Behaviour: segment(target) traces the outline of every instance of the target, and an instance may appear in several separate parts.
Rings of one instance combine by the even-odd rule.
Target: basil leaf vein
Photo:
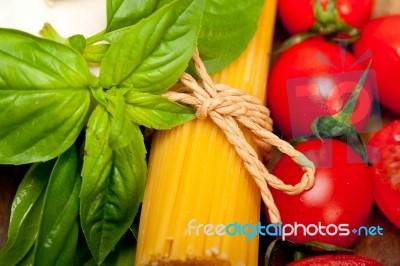
[[[111,88],[115,86],[127,87],[131,87],[144,92],[161,93],[165,91],[176,82],[181,74],[186,68],[195,48],[205,1],[203,0],[181,0],[172,2],[159,9],[150,16],[140,21],[124,32],[111,44],[102,61],[100,68],[100,83],[103,88]]]
[[[189,121],[195,118],[195,111],[192,109],[181,105],[164,98],[162,96],[153,94],[131,91],[125,95],[127,104],[126,111],[129,118],[136,123],[150,128],[159,129],[169,129]]]
[[[107,31],[110,31],[128,26],[135,24],[141,19],[146,17],[152,14],[157,6],[158,0],[107,0]]]
[[[39,38],[16,30],[0,29],[0,90],[0,163],[7,164],[22,164],[49,160],[55,158],[66,150],[74,143],[84,124],[89,107],[90,99],[89,85],[91,78],[86,61],[81,55],[71,48],[49,40]]]
[[[108,255],[128,229],[132,222],[137,212],[143,196],[145,180],[147,172],[145,157],[146,152],[142,134],[138,126],[133,123],[132,140],[127,147],[112,150],[109,143],[111,128],[111,121],[110,114],[101,105],[97,106],[90,119],[88,125],[85,147],[84,163],[82,173],[83,182],[81,192],[81,224],[90,249],[97,263],[101,263]]]

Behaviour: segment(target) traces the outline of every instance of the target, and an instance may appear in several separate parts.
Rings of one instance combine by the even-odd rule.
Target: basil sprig
[[[41,182],[36,194],[26,198],[33,206],[26,208],[14,208],[10,228],[9,240],[1,252],[0,260],[9,265],[11,256],[17,264],[32,258],[41,265],[55,265],[53,261],[63,258],[73,259],[75,250],[78,230],[76,218],[79,210],[81,226],[90,250],[96,262],[101,264],[132,224],[142,199],[147,171],[146,162],[146,151],[139,125],[161,129],[168,129],[194,118],[193,110],[164,99],[159,95],[175,83],[187,65],[195,48],[205,1],[179,0],[168,3],[146,18],[120,32],[117,38],[107,44],[108,48],[101,62],[99,78],[90,73],[88,64],[77,48],[82,42],[78,36],[66,44],[40,38],[16,30],[0,29],[0,110],[0,162],[4,164],[24,164],[51,160],[57,157],[62,160],[64,153],[78,140],[81,133],[86,133],[83,149],[82,186],[79,193],[74,185],[75,204],[74,211],[69,210],[66,214],[60,213],[57,219],[46,222],[50,217],[43,206],[50,187],[47,180],[55,177],[56,168],[51,171],[51,163],[43,163],[36,167],[25,177],[25,181]],[[66,203],[58,200],[62,207],[54,203],[66,187],[57,187],[52,197],[57,197],[49,203],[49,208],[62,211]],[[26,223],[26,230],[32,227],[31,221],[37,222],[35,229],[26,234],[24,226],[20,226],[27,214],[35,216]],[[56,257],[51,261],[47,245],[59,249],[50,253]],[[58,221],[58,231],[45,233]],[[74,223],[62,223],[68,216],[74,216]],[[66,255],[60,254],[61,250],[73,252]],[[17,195],[16,201],[23,194],[22,189]],[[40,170],[40,175],[40,179],[34,174]],[[63,181],[58,176],[56,182]],[[66,249],[66,244],[74,249]],[[19,247],[19,240],[24,248]]]

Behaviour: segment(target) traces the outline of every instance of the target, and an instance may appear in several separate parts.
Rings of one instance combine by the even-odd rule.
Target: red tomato
[[[400,15],[393,15],[379,18],[369,21],[363,29],[359,40],[353,45],[353,51],[356,56],[361,56],[368,50],[372,52],[372,64],[371,68],[375,70],[378,89],[379,100],[381,104],[400,115],[400,106],[399,102],[400,96],[400,81],[399,77],[400,69]]]
[[[277,60],[272,68],[268,85],[268,105],[277,127],[286,137],[291,138],[311,135],[311,124],[314,119],[323,115],[333,115],[341,111],[355,87],[362,74],[361,67],[356,64],[356,59],[350,54],[336,45],[315,37],[293,46],[284,52]],[[352,122],[360,133],[367,121],[371,110],[373,98],[370,87],[366,83],[358,99],[358,103],[351,117]]]
[[[382,266],[384,265],[372,259],[365,257],[356,255],[344,254],[338,254],[336,255],[323,255],[311,257],[299,260],[288,264],[287,266],[336,266],[340,265],[351,266]]]
[[[374,185],[374,198],[376,203],[387,218],[398,227],[400,227],[400,120],[396,120],[387,125],[375,134],[368,143],[369,158],[372,164],[372,174]]]
[[[293,35],[299,33],[307,31],[318,21],[322,22],[323,18],[315,18],[314,13],[314,0],[300,0],[296,1],[288,0],[278,0],[278,13],[283,24],[289,33]],[[361,29],[369,19],[372,12],[373,0],[337,0],[336,2],[339,19],[343,21],[349,25],[358,29]],[[322,7],[326,9],[327,3],[330,0],[320,0]]]
[[[272,188],[271,191],[276,204],[281,213],[282,226],[289,225],[301,224],[307,227],[310,226],[309,233],[305,234],[303,229],[299,228],[296,234],[286,235],[286,239],[299,243],[310,241],[318,241],[344,247],[348,247],[358,236],[357,232],[353,233],[352,230],[364,225],[367,220],[372,207],[373,197],[372,184],[368,168],[359,155],[345,143],[336,140],[328,139],[321,140],[315,139],[298,144],[296,148],[314,162],[316,168],[315,181],[312,188],[297,195],[290,195]],[[303,174],[302,169],[292,161],[289,156],[284,155],[277,163],[272,172],[276,176],[282,179],[285,183],[294,185],[299,182]],[[326,227],[319,230],[315,225]]]

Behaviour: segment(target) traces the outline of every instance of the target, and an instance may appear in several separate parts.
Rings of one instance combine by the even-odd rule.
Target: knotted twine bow
[[[315,170],[314,164],[292,146],[272,133],[272,119],[270,118],[268,108],[264,106],[258,98],[249,95],[245,91],[233,88],[223,84],[214,84],[196,50],[193,56],[193,61],[197,72],[202,82],[200,84],[190,75],[186,73],[182,74],[180,80],[185,87],[175,90],[170,90],[163,95],[170,100],[196,109],[196,114],[198,119],[204,119],[208,116],[222,129],[229,142],[234,146],[238,154],[242,159],[247,170],[253,178],[260,190],[263,201],[268,209],[269,215],[271,222],[276,224],[281,221],[279,211],[276,206],[270,191],[267,185],[291,195],[299,194],[313,185]],[[259,158],[256,152],[251,145],[247,142],[239,125],[241,125],[248,129],[252,133],[258,147],[265,149],[271,145],[276,147],[283,153],[287,154],[298,164],[302,167],[304,173],[300,182],[294,186],[286,184],[269,172]]]

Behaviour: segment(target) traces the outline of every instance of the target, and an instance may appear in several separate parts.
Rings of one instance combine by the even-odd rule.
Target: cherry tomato
[[[344,254],[339,254],[335,255],[321,255],[307,258],[292,262],[286,266],[335,266],[339,265],[354,266],[382,266],[384,265],[372,259],[365,257],[356,255]]]
[[[395,120],[387,125],[373,136],[368,143],[369,158],[372,164],[372,174],[374,185],[374,197],[375,201],[384,215],[394,224],[398,227],[400,227],[400,120]]]
[[[335,44],[327,42],[321,38],[313,38],[295,45],[284,52],[277,60],[271,70],[268,86],[268,105],[271,111],[271,115],[278,129],[288,138],[293,138],[311,135],[311,124],[313,120],[322,115],[334,115],[341,111],[362,75],[362,70],[352,55]],[[357,105],[351,117],[351,122],[360,133],[368,119],[371,109],[373,98],[370,87],[365,83],[357,101]]]
[[[378,90],[378,94],[380,103],[400,115],[400,106],[399,102],[400,94],[400,81],[399,77],[400,69],[400,15],[392,15],[379,18],[369,21],[363,29],[360,37],[358,41],[354,43],[353,50],[354,53],[358,58],[368,51],[372,52],[372,63],[371,68],[375,70]]]
[[[299,33],[307,31],[318,21],[323,24],[328,19],[331,25],[335,23],[334,19],[337,19],[346,23],[350,26],[361,29],[369,19],[371,15],[374,1],[372,0],[337,0],[336,3],[337,15],[336,17],[334,11],[330,11],[322,17],[316,17],[314,12],[315,4],[315,0],[299,0],[294,2],[291,0],[280,0],[278,3],[278,14],[283,24],[289,33],[293,35]],[[321,6],[323,11],[327,10],[328,2],[333,0],[319,0]]]
[[[312,188],[297,195],[290,195],[275,189],[271,189],[271,193],[280,212],[282,221],[282,229],[286,224],[293,225],[300,224],[306,226],[307,232],[299,226],[298,230],[286,235],[286,239],[299,243],[311,241],[317,241],[347,248],[358,236],[358,232],[352,233],[353,229],[357,230],[366,223],[372,206],[373,198],[372,182],[368,168],[359,155],[345,143],[331,139],[313,139],[301,143],[295,147],[310,159],[316,165],[315,181]],[[292,161],[289,156],[285,155],[276,163],[272,173],[286,183],[294,185],[299,182],[303,174],[302,169]],[[290,232],[292,228],[288,227],[287,231]]]

